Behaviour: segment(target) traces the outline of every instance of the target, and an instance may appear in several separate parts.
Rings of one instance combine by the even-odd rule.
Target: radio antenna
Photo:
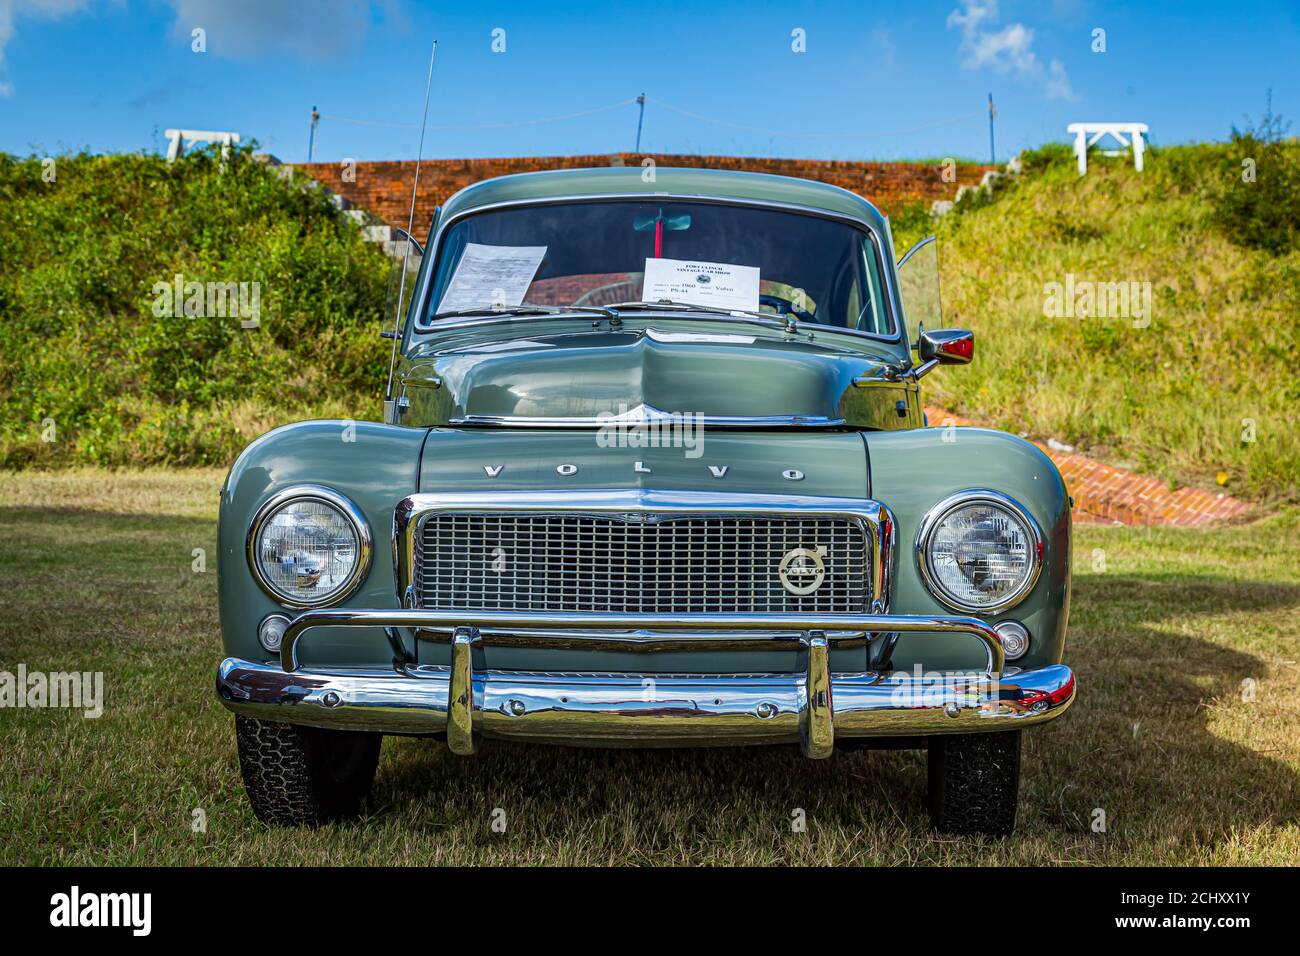
[[[393,378],[401,328],[404,294],[411,248],[420,169],[430,95],[433,70],[436,57],[437,42],[435,38],[432,46],[427,79],[422,120],[406,235],[406,243],[395,313],[395,317],[390,356],[390,365],[385,393],[385,411],[390,412],[389,404],[392,399]],[[391,418],[394,424],[396,415],[385,415],[386,419]]]

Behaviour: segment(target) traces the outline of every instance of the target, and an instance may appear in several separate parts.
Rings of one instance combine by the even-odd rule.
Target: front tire
[[[254,814],[263,823],[274,826],[316,825],[357,815],[372,786],[383,736],[375,733],[305,727],[236,715],[236,734],[241,772]]]
[[[934,736],[928,741],[928,781],[930,818],[936,829],[952,834],[1002,836],[1011,833],[1014,828],[1018,801],[1021,731]]]

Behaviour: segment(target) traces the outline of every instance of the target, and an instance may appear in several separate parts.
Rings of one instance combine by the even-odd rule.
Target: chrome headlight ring
[[[1034,588],[1041,572],[1045,557],[1044,537],[1037,523],[1020,503],[1006,495],[989,489],[968,489],[954,494],[940,501],[925,514],[919,526],[915,548],[915,558],[920,576],[927,590],[933,597],[950,610],[987,616],[1009,609],[1024,599]],[[963,600],[949,592],[940,582],[931,563],[930,545],[935,529],[956,509],[973,504],[990,505],[1006,513],[1024,529],[1030,554],[1030,565],[1027,573],[1018,586],[1000,600],[990,604],[977,604]]]
[[[322,607],[340,603],[352,595],[366,578],[373,558],[373,539],[369,525],[360,509],[347,497],[325,486],[310,484],[300,484],[285,488],[271,496],[259,507],[250,523],[246,540],[246,556],[251,573],[261,589],[277,603],[287,608],[302,609]],[[268,521],[285,507],[300,501],[321,503],[330,507],[345,519],[355,539],[356,558],[344,581],[317,599],[310,599],[283,591],[266,578],[257,555],[262,533]]]

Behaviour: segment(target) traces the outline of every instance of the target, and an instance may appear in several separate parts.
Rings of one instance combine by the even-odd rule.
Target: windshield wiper
[[[438,313],[430,317],[429,321],[451,318],[484,317],[500,317],[504,318],[532,316],[546,316],[575,314],[584,315],[599,315],[605,318],[617,318],[616,313],[607,308],[588,306],[560,307],[529,305],[494,308],[489,307],[453,310]]]
[[[736,321],[752,320],[769,327],[781,328],[790,333],[797,330],[792,316],[781,318],[765,313],[746,310],[706,306],[672,300],[654,301],[629,301],[606,306],[578,306],[566,307],[529,305],[495,308],[480,308],[451,310],[433,315],[428,321],[433,322],[441,319],[483,317],[507,320],[518,317],[544,317],[574,315],[595,315],[609,320],[613,329],[620,323],[620,311],[646,311],[687,312],[701,315],[729,318]]]
[[[656,302],[648,301],[636,301],[612,304],[606,308],[616,313],[620,311],[647,310],[678,311],[724,316],[753,318],[765,324],[783,328],[788,331],[794,332],[796,327],[792,316],[781,318],[765,313],[747,310],[704,306],[672,300],[660,300]]]
[[[668,311],[680,311],[703,312],[715,314],[730,314],[730,310],[718,307],[711,307],[671,300],[664,299],[656,301],[631,301],[612,304],[609,308],[613,310],[647,310],[658,309]]]

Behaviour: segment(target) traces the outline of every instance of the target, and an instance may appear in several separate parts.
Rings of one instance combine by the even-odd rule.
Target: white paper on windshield
[[[514,247],[467,243],[451,280],[437,308],[438,313],[459,310],[517,306],[521,304],[547,251],[547,246]]]
[[[642,301],[655,302],[664,299],[717,308],[755,311],[759,310],[759,293],[760,271],[758,267],[658,258],[646,258]]]

